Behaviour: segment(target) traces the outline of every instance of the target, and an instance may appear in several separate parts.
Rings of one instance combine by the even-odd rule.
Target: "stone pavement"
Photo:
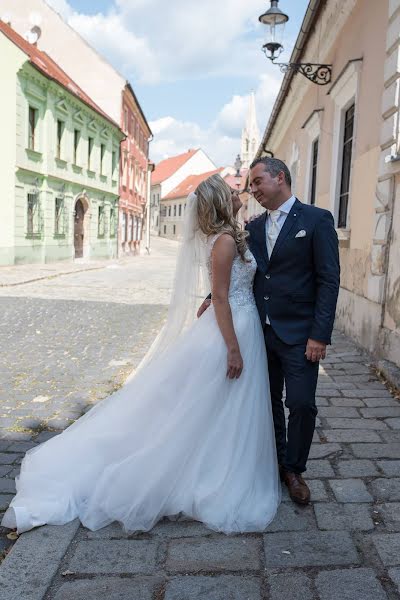
[[[211,532],[199,523],[183,521],[160,523],[148,534],[126,535],[116,523],[95,533],[84,529],[76,522],[60,527],[43,527],[21,536],[0,567],[0,596],[2,600],[93,600],[98,598],[126,600],[393,600],[400,597],[400,403],[370,369],[369,360],[347,337],[335,332],[333,347],[321,368],[318,390],[319,417],[306,476],[312,491],[312,505],[303,508],[293,504],[285,493],[276,518],[265,533],[229,536]],[[165,304],[139,304],[134,288],[118,291],[115,303],[111,298],[112,283],[126,271],[128,282],[141,267],[139,262],[122,269],[88,273],[88,291],[81,301],[84,274],[68,276],[68,282],[52,280],[51,288],[32,283],[27,297],[0,297],[17,340],[17,350],[11,346],[8,328],[0,328],[1,345],[7,364],[5,381],[8,391],[0,406],[10,406],[0,433],[0,478],[2,507],[6,506],[14,490],[12,478],[26,449],[62,429],[98,398],[107,395],[145,351],[165,312]],[[145,263],[154,280],[159,268],[160,294],[167,293],[173,259],[160,264]],[[140,321],[143,341],[139,342],[135,326]],[[51,300],[47,298],[65,293],[69,300]],[[94,288],[103,299],[90,300]],[[85,330],[91,315],[94,322]],[[51,369],[43,375],[49,360]],[[75,289],[75,277],[80,279]]]

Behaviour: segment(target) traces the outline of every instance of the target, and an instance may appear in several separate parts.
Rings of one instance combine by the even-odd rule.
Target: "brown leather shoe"
[[[302,505],[307,505],[310,501],[310,491],[307,485],[301,475],[281,469],[281,477],[283,481],[286,485],[291,499],[295,502]]]

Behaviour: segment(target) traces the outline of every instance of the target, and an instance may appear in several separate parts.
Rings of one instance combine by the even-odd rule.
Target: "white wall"
[[[176,187],[185,179],[189,176],[208,172],[217,169],[215,165],[202,150],[198,150],[195,154],[180,167],[172,176],[161,183],[161,198],[165,197],[166,195]]]

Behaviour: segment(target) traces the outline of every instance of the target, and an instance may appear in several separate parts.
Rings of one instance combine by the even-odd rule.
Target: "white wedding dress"
[[[202,522],[211,529],[227,533],[261,531],[273,520],[280,501],[280,489],[270,399],[266,354],[262,329],[253,296],[252,285],[256,264],[254,257],[247,251],[248,263],[237,256],[233,263],[229,296],[234,325],[245,367],[238,380],[227,379],[227,351],[212,306],[172,345],[164,356],[146,365],[118,391],[97,405],[61,434],[27,452],[17,482],[17,493],[3,518],[2,525],[22,532],[43,524],[64,524],[78,517],[85,527],[96,530],[118,520],[128,532],[150,530],[161,517],[180,514]],[[209,242],[209,258],[214,240],[215,236]]]

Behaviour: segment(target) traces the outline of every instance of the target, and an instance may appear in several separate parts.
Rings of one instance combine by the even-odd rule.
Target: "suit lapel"
[[[263,271],[267,270],[269,260],[268,255],[266,243],[266,222],[267,212],[265,212],[260,219],[259,222],[253,232],[253,238],[252,242],[253,248],[253,253],[257,261],[259,269]]]
[[[281,246],[289,234],[296,223],[302,209],[301,203],[297,198],[291,209],[279,234],[270,258],[270,261],[274,259],[279,251]]]

